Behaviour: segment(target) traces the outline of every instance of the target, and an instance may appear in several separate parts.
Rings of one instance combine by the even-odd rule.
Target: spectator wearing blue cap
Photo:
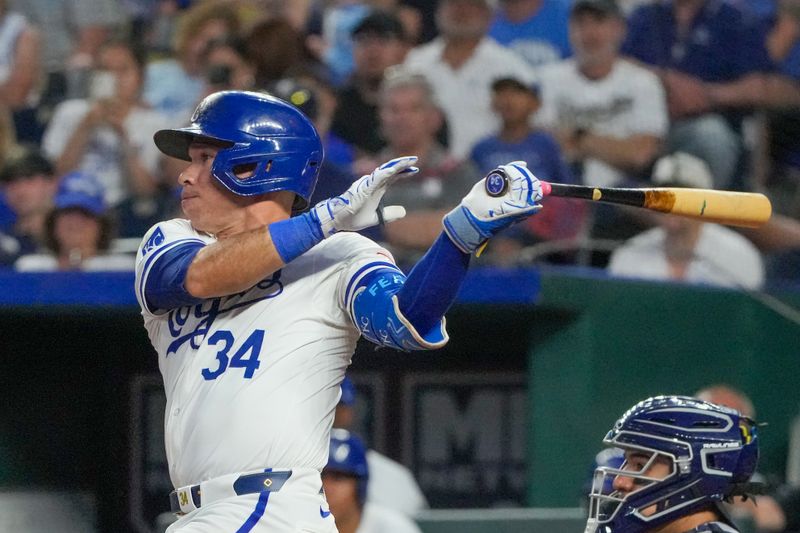
[[[134,266],[134,257],[127,255],[108,253],[113,235],[113,223],[108,214],[102,186],[94,176],[80,172],[72,172],[62,177],[53,203],[53,207],[47,216],[45,223],[45,243],[50,252],[24,255],[16,261],[15,268],[19,271],[63,271],[74,270],[97,271],[109,271],[132,270]]]
[[[384,508],[399,512],[404,515],[412,517],[420,511],[428,508],[428,503],[412,473],[407,467],[373,449],[367,449],[365,453],[369,471],[369,483],[366,489],[366,502]],[[338,429],[353,431],[357,426],[357,390],[350,378],[346,377],[341,385],[341,397],[336,409],[333,427]]]
[[[369,501],[368,488],[372,481],[373,474],[368,463],[368,452],[363,442],[358,436],[344,429],[334,429],[331,433],[328,462],[322,473],[323,488],[330,510],[319,509],[322,515],[328,512],[333,513],[338,533],[421,533],[419,528],[412,519],[394,509]]]

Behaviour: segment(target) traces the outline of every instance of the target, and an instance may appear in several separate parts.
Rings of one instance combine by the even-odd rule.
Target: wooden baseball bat
[[[737,192],[720,190],[666,187],[658,188],[605,188],[577,185],[542,182],[544,195],[583,199],[600,202],[633,206],[710,222],[743,227],[758,227],[769,220],[772,210],[771,203],[765,195],[758,193]]]

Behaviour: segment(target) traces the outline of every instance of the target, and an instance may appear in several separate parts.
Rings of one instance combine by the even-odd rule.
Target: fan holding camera
[[[101,180],[106,192],[105,200],[112,207],[132,199],[153,198],[160,189],[159,166],[162,157],[152,146],[152,134],[166,124],[166,118],[141,102],[145,56],[128,42],[114,39],[104,44],[98,52],[97,68],[92,72],[88,98],[67,100],[57,106],[43,137],[42,146],[45,153],[55,164],[57,174],[62,175],[76,170],[95,175]]]

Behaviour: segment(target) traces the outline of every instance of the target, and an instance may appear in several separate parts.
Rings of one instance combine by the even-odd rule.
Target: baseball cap
[[[103,186],[94,175],[78,171],[66,174],[62,177],[54,200],[55,209],[79,208],[97,216],[102,216],[106,210]]]
[[[602,14],[607,15],[622,16],[622,11],[621,9],[615,0],[574,0],[571,10],[571,14],[574,14],[579,11],[591,11]]]
[[[7,183],[14,181],[21,178],[27,178],[38,175],[52,176],[54,171],[53,166],[50,161],[37,151],[28,151],[9,161],[0,172],[0,182]]]
[[[493,91],[497,91],[508,88],[526,92],[530,92],[536,96],[539,96],[540,92],[540,86],[536,83],[531,83],[527,84],[516,78],[512,77],[502,77],[496,79],[492,82],[491,89]]]
[[[713,188],[713,179],[709,167],[705,161],[698,157],[685,152],[676,152],[662,157],[656,161],[652,175],[651,180],[655,185],[707,189]]]
[[[318,108],[318,101],[314,90],[311,86],[293,78],[282,78],[274,83],[270,89],[269,93],[295,106],[312,121],[317,118]]]
[[[354,38],[363,34],[371,34],[384,37],[393,37],[403,41],[406,37],[404,28],[398,18],[391,13],[380,10],[374,10],[366,16],[352,29],[351,34]]]

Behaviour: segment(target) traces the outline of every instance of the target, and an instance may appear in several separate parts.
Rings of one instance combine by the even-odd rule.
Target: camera
[[[89,85],[89,98],[92,100],[108,99],[114,96],[116,91],[116,78],[114,74],[108,71],[99,70],[92,73]]]
[[[221,85],[226,86],[230,85],[232,77],[232,69],[229,65],[221,64],[214,64],[209,66],[206,72],[206,80],[211,85]]]

